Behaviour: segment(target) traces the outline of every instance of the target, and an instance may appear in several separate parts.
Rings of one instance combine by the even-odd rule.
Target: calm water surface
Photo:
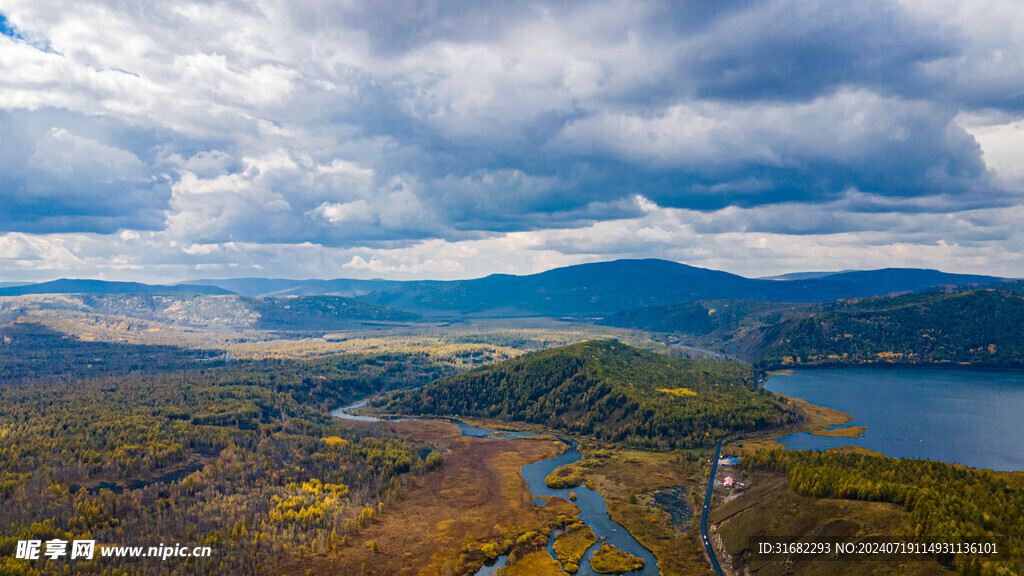
[[[592,529],[599,541],[588,549],[579,565],[578,576],[590,576],[595,574],[590,565],[590,560],[601,545],[601,539],[644,560],[645,566],[640,570],[626,573],[632,576],[660,575],[657,559],[649,550],[645,548],[623,527],[608,516],[606,504],[601,494],[584,486],[568,489],[557,489],[548,487],[545,482],[546,477],[558,467],[579,461],[582,457],[577,448],[577,443],[568,439],[560,438],[571,447],[557,457],[525,465],[520,472],[534,496],[548,497],[555,496],[568,500],[571,492],[578,496],[574,503],[580,508],[579,518]],[[549,550],[555,558],[553,551],[554,532],[549,543]]]
[[[645,548],[624,528],[609,517],[605,501],[600,494],[584,486],[568,489],[553,489],[546,486],[545,479],[557,467],[579,461],[582,457],[576,442],[565,438],[559,438],[570,447],[556,457],[526,465],[521,470],[521,474],[535,498],[535,503],[541,507],[546,503],[545,497],[557,496],[569,500],[570,493],[576,492],[577,498],[574,503],[580,508],[579,519],[592,528],[599,541],[588,549],[580,564],[577,576],[596,576],[588,561],[600,547],[602,540],[643,559],[646,563],[643,569],[626,573],[632,576],[655,576],[660,574],[657,560],[653,554]],[[533,433],[516,431],[496,431],[474,426],[456,419],[448,419],[451,423],[457,426],[464,436],[497,440],[533,436]],[[349,412],[367,405],[365,400],[334,410],[331,414],[338,418],[359,421],[383,421],[378,417],[357,415]],[[502,554],[495,564],[483,567],[473,576],[489,576],[494,574],[507,563],[508,557]],[[547,548],[549,553],[557,560],[553,550],[553,542],[557,531],[552,531]],[[393,419],[397,421],[408,419]]]
[[[869,448],[893,457],[909,457],[938,460],[997,470],[1024,470],[1024,433],[1020,430],[1024,417],[1024,373],[941,369],[836,368],[795,370],[792,375],[773,375],[766,384],[768,390],[846,412],[855,417],[848,425],[868,426],[867,432],[858,439],[817,437],[806,433],[798,433],[778,440],[793,449],[822,450],[833,446],[854,445]]]

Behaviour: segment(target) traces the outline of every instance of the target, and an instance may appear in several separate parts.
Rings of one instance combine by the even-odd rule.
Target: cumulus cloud
[[[0,186],[0,200],[5,208],[0,214],[0,229],[25,232],[94,232],[113,233],[122,228],[153,229],[161,226],[170,191],[169,180],[130,151],[88,136],[77,134],[64,127],[46,125],[46,115],[34,115],[29,120],[0,112],[0,128],[6,135],[0,146],[0,169],[5,174]]]
[[[742,268],[757,233],[813,259],[856,253],[814,249],[846,234],[867,244],[938,246],[950,254],[983,244],[1015,254],[1007,226],[993,214],[1017,214],[1024,200],[1024,175],[1017,160],[1024,151],[1024,44],[1012,0],[973,3],[882,0],[843,4],[783,0],[701,3],[611,1],[540,3],[215,1],[201,5],[151,2],[129,11],[113,0],[9,0],[3,4],[0,40],[0,181],[0,232],[76,239],[77,267],[151,260],[161,270],[286,270],[282,255],[313,257],[313,269],[289,268],[313,276],[351,273],[407,276],[430,271],[443,275],[515,270],[613,255],[663,256],[704,262],[708,250],[721,255],[723,267]],[[454,255],[428,255],[431,246]],[[461,245],[475,254],[454,254]]]

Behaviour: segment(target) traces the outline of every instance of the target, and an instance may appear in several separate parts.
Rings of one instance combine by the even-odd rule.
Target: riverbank
[[[725,444],[724,453],[738,456],[764,449],[773,449],[786,448],[785,444],[777,440],[801,432],[825,436],[855,438],[864,432],[860,430],[857,436],[845,436],[841,434],[853,433],[855,427],[845,428],[834,428],[845,425],[855,418],[850,414],[824,406],[813,404],[802,398],[778,394],[790,408],[800,414],[803,420],[797,424],[760,433],[742,436]],[[783,374],[790,371],[781,371],[771,374]]]
[[[854,439],[859,437],[865,433],[868,429],[866,426],[849,426],[847,427],[835,428],[824,430],[809,431],[809,433],[814,436],[836,438],[849,438]]]
[[[700,547],[698,523],[699,511],[692,498],[701,496],[703,484],[697,462],[672,453],[661,453],[631,450],[612,450],[610,455],[587,473],[587,482],[605,497],[610,517],[623,526],[642,544],[654,553],[663,574],[701,574],[709,569]],[[674,523],[671,515],[662,508],[654,498],[657,494],[678,487],[684,488],[686,501],[677,503],[689,507],[691,514],[690,519],[680,524]]]
[[[655,496],[667,498],[665,491],[683,495],[700,493],[697,460],[691,460],[683,453],[662,453],[602,448],[592,440],[586,440],[581,449],[587,457],[572,449],[573,456],[567,460],[568,453],[523,467],[521,472],[533,496],[541,494],[545,502],[565,502],[572,492],[578,496],[578,517],[597,529],[598,535],[609,542],[645,558],[644,574],[669,574],[698,572],[707,568],[700,551],[695,522],[687,520],[679,524],[655,501]],[[550,489],[534,472],[542,465],[549,470],[574,458],[584,459],[585,486],[562,490]],[[436,436],[437,426],[447,424],[447,420],[429,419],[424,420],[384,421],[374,424],[389,426],[398,434],[408,435],[436,446],[440,440],[448,451],[452,449],[451,440]],[[513,554],[501,573],[519,573],[527,566],[532,567],[532,574],[562,574],[535,551]],[[464,435],[484,437],[493,429],[511,430],[507,422],[484,419],[453,422]],[[509,441],[490,436],[477,442],[500,444],[514,442],[552,442],[547,429],[536,425],[528,427],[537,436]],[[342,409],[334,414],[348,419],[355,425],[371,425],[368,418],[354,419]],[[594,545],[581,564],[579,574],[590,573],[589,558],[598,546]],[[478,558],[463,548],[459,566]],[[672,502],[673,511],[689,507],[687,502]],[[564,524],[561,518],[572,517],[561,515],[547,525]],[[507,550],[507,537],[504,546],[495,545]],[[435,436],[424,433],[433,429]],[[439,510],[429,515],[444,513]]]
[[[531,532],[547,534],[551,526],[575,516],[579,508],[561,498],[550,498],[544,507],[535,506],[533,495],[520,476],[520,469],[530,463],[554,457],[564,451],[566,445],[558,440],[525,438],[496,441],[463,436],[457,427],[443,420],[409,420],[398,422],[352,422],[356,426],[386,426],[397,434],[413,438],[439,448],[445,456],[445,464],[429,474],[410,478],[401,499],[357,534],[337,555],[315,561],[314,573],[360,574],[365,562],[372,574],[427,574],[464,573],[483,562],[482,546],[488,543],[516,542],[520,537]],[[537,576],[561,576],[565,573],[559,568]],[[376,552],[371,549],[370,542],[376,542]]]

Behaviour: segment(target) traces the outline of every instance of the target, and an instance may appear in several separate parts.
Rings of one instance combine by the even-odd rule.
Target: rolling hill
[[[39,294],[133,294],[166,293],[187,293],[221,295],[231,294],[233,292],[214,286],[201,286],[188,284],[170,285],[153,285],[130,282],[113,282],[93,280],[60,279],[53,281],[4,287],[0,288],[0,297]]]
[[[323,331],[357,327],[367,322],[408,322],[418,320],[416,315],[362,300],[332,296],[310,296],[279,298],[259,298],[231,295],[212,295],[173,293],[160,294],[128,294],[33,295],[0,299],[0,322],[10,321],[20,316],[69,312],[128,318],[203,329],[298,331]]]
[[[1024,294],[997,290],[973,290],[957,292],[940,292],[839,302],[829,305],[822,312],[788,320],[776,327],[777,341],[765,354],[764,363],[769,367],[780,367],[861,364],[903,364],[948,365],[968,364],[983,367],[1024,367]]]
[[[571,266],[526,276],[494,275],[479,279],[407,285],[366,295],[368,300],[424,314],[443,312],[488,315],[523,315],[601,317],[632,308],[711,299],[740,299],[779,302],[824,302],[842,298],[851,298],[920,290],[940,286],[971,286],[1003,282],[1001,277],[949,274],[933,270],[895,269],[836,273],[820,277],[784,281],[752,279],[724,272],[705,269],[657,259],[643,260],[621,260]]]
[[[387,403],[383,410],[396,413],[472,416],[537,423],[569,432],[591,435],[602,440],[644,447],[677,448],[711,445],[728,432],[760,430],[795,421],[796,417],[765,391],[755,391],[752,368],[745,364],[700,360],[685,360],[652,353],[614,342],[592,341],[528,354],[433,382],[418,390],[402,393]]]
[[[529,275],[498,274],[476,279],[449,281],[402,281],[339,279],[329,280],[246,279],[196,280],[191,283],[167,286],[85,280],[59,280],[45,283],[0,288],[0,296],[63,293],[149,294],[178,292],[269,297],[325,295],[355,297],[381,305],[431,316],[477,316],[496,317],[533,316],[599,318],[630,309],[704,300],[738,299],[777,302],[825,302],[842,298],[856,298],[948,287],[1000,286],[1009,289],[1021,289],[1022,283],[991,276],[951,274],[933,270],[891,268],[879,270],[784,275],[778,279],[752,279],[721,271],[710,270],[658,259],[601,262],[564,267]]]
[[[240,295],[264,297],[314,295],[329,295],[355,297],[374,292],[394,289],[405,283],[399,281],[379,280],[337,279],[331,280],[309,279],[303,280],[247,278],[237,279],[205,279],[191,280],[184,284],[217,287]]]
[[[763,362],[770,368],[812,365],[873,364],[940,364],[963,363],[985,367],[1024,367],[1024,293],[1009,290],[977,289],[914,293],[891,297],[845,299],[822,303],[781,303],[741,300],[712,300],[632,309],[609,316],[601,324],[672,334],[676,338],[737,356],[751,362]],[[998,285],[1011,286],[1011,281]]]
[[[682,333],[694,336],[707,336],[713,339],[730,339],[743,330],[778,323],[791,317],[819,309],[820,304],[770,302],[753,300],[703,300],[699,301],[637,308],[615,313],[602,320],[598,324],[657,332]]]

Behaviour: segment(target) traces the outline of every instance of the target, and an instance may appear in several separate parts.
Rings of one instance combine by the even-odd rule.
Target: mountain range
[[[220,288],[240,295],[258,297],[271,297],[325,295],[349,297],[357,297],[373,292],[386,291],[405,285],[433,283],[429,281],[419,282],[408,282],[374,279],[376,280],[342,279],[325,280],[319,279],[293,280],[287,279],[244,278],[236,279],[203,279],[191,280],[180,285],[188,285]]]
[[[116,282],[96,280],[60,279],[52,281],[32,284],[9,283],[5,286],[0,286],[0,296],[19,296],[37,294],[142,294],[165,293],[187,293],[217,295],[231,295],[231,291],[212,285],[200,286],[187,284],[169,285],[154,285],[131,282]]]
[[[713,299],[738,299],[777,302],[818,302],[951,287],[994,287],[1017,290],[1024,289],[1022,281],[982,275],[951,274],[935,270],[905,268],[801,274],[765,279],[752,279],[725,272],[706,269],[658,259],[622,260],[569,266],[529,275],[497,274],[475,279],[447,281],[336,280],[238,279],[202,279],[171,286],[89,280],[67,280],[0,288],[0,296],[63,293],[96,293],[135,294],[171,292],[213,294],[235,294],[266,297],[321,295],[354,297],[391,308],[427,316],[546,316],[595,318],[634,308]]]

